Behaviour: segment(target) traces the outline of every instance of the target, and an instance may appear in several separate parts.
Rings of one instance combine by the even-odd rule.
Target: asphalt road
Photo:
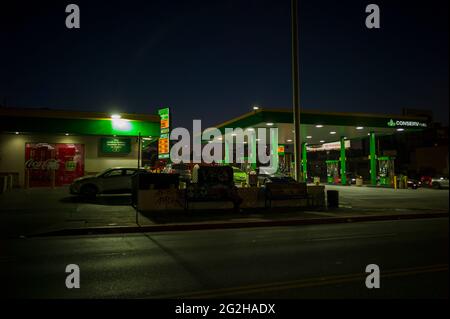
[[[0,241],[0,280],[3,294],[11,298],[247,298],[448,298],[448,218],[443,218],[292,227],[156,233],[106,236],[62,237],[7,240]],[[365,269],[367,264],[378,264],[381,272],[381,289],[367,289],[365,285]],[[78,264],[81,272],[81,289],[66,289],[65,284],[67,264]]]

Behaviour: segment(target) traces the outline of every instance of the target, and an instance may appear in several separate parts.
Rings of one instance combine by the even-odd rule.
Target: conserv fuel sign
[[[427,127],[427,124],[423,122],[415,121],[396,120],[390,119],[390,121],[386,124],[390,127]]]

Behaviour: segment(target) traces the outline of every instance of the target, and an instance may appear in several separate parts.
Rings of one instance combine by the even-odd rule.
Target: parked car
[[[442,176],[440,177],[432,178],[431,183],[431,187],[437,189],[445,188],[449,188],[449,181],[448,177],[444,177]]]
[[[239,183],[246,182],[247,180],[247,173],[237,167],[232,166],[233,172],[233,178],[235,183]]]
[[[349,185],[354,184],[356,184],[356,182],[358,178],[362,178],[363,177],[357,174],[351,173],[347,173],[347,182]]]
[[[183,163],[175,164],[171,163],[173,164],[167,164],[162,172],[164,173],[173,174],[178,174],[179,176],[180,181],[186,182],[190,182],[192,177],[191,172],[189,166]]]
[[[110,194],[131,193],[132,187],[132,176],[139,172],[147,172],[143,169],[133,168],[126,168],[118,167],[108,169],[96,175],[90,176],[86,176],[75,179],[70,186],[70,193],[74,195],[81,195],[89,197],[93,197],[98,194]]]
[[[260,185],[264,185],[267,183],[288,183],[295,182],[295,179],[288,175],[283,173],[278,172],[276,173],[270,174],[263,168],[265,167],[259,167],[258,181]]]
[[[415,179],[409,178],[408,177],[407,186],[408,188],[417,189],[419,187],[421,187],[421,181]]]

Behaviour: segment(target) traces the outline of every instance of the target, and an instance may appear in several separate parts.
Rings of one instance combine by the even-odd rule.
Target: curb
[[[449,216],[448,212],[442,213],[417,213],[407,214],[385,215],[345,217],[327,217],[303,219],[279,220],[260,221],[238,222],[183,224],[155,225],[143,226],[96,227],[66,229],[31,235],[27,238],[39,237],[62,236],[97,235],[98,234],[114,234],[137,233],[154,232],[177,231],[211,230],[218,229],[248,228],[265,227],[290,226],[310,225],[331,224],[360,222],[413,219],[440,218]]]

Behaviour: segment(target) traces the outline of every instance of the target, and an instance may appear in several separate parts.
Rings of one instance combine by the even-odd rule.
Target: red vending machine
[[[72,183],[73,180],[84,175],[84,144],[62,144],[40,143],[27,143],[25,149],[25,167],[29,180],[29,187],[48,187],[52,186],[52,179],[55,178],[55,186],[60,186]]]

